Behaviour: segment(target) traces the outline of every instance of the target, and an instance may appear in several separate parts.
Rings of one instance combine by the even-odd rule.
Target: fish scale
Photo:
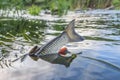
[[[51,43],[46,45],[46,48],[45,46],[43,50],[42,48],[42,52],[41,50],[42,54],[51,54],[59,52],[58,51],[61,47],[69,42],[69,38],[68,38],[66,33],[64,32],[63,31],[62,35],[61,35],[57,37],[53,40],[52,39]],[[37,54],[42,55],[40,53]],[[54,44],[53,42],[54,40]]]

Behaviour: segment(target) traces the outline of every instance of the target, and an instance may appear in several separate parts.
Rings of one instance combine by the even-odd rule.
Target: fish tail
[[[29,57],[35,61],[38,61],[39,58],[36,56],[29,55],[31,56]]]
[[[70,22],[65,30],[66,34],[67,33],[69,40],[69,42],[74,42],[83,41],[85,39],[83,37],[76,33],[74,29],[75,25],[75,19]]]
[[[31,58],[35,61],[37,61],[39,58],[34,54],[39,50],[38,46],[36,46],[32,48],[29,53],[30,58]]]

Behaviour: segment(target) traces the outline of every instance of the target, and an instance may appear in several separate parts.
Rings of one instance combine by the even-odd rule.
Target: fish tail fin
[[[70,22],[65,30],[68,36],[69,40],[69,42],[74,42],[83,41],[85,39],[83,37],[76,33],[74,29],[75,25],[75,19]]]
[[[29,53],[30,58],[31,58],[35,61],[37,61],[39,59],[36,55],[35,57],[35,53],[39,50],[38,46],[36,46],[32,48]]]
[[[33,59],[34,61],[38,61],[39,58],[38,57],[30,56],[32,60]]]

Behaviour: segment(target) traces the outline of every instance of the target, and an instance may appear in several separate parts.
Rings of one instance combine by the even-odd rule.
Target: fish
[[[50,41],[46,44],[41,46],[41,47],[36,46],[30,50],[29,55],[32,59],[37,61],[38,59],[43,57],[44,55],[57,54],[61,48],[62,47],[68,43],[73,42],[77,42],[85,40],[84,39],[84,37],[80,36],[77,32],[76,34],[74,27],[75,29],[75,19],[73,20],[69,23],[64,31],[58,36]],[[56,58],[57,56],[57,55],[54,57]]]

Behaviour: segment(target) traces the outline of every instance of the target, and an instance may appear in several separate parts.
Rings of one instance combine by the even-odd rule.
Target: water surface
[[[1,28],[5,31],[9,34],[6,34],[6,32],[1,32],[0,37],[1,37],[0,44],[1,56],[5,55],[3,60],[0,64],[1,64],[0,75],[1,75],[0,80],[112,80],[114,79],[119,80],[120,78],[120,26],[120,11],[118,11],[112,10],[114,11],[94,10],[96,11],[91,11],[80,13],[78,12],[74,13],[70,13],[62,18],[58,18],[54,17],[52,21],[32,21],[29,23],[25,23],[23,28],[23,26],[22,25],[16,28],[13,28],[10,24],[10,30],[7,28]],[[10,63],[10,60],[14,59],[28,52],[32,47],[36,45],[41,46],[41,45],[46,43],[61,33],[65,28],[69,21],[70,21],[74,18],[76,18],[76,26],[75,30],[81,35],[85,37],[85,40],[82,42],[74,43],[70,43],[66,45],[71,52],[76,53],[82,51],[82,54],[79,55],[75,58],[69,63],[70,65],[66,67],[65,65],[55,64],[39,59],[39,61],[34,61],[28,56],[21,64],[20,60],[17,61],[13,63]],[[22,28],[16,32],[13,31],[15,31],[22,26]],[[59,19],[58,21],[54,21],[54,19]],[[34,25],[34,22],[39,24]],[[40,24],[44,22],[44,23],[46,25]],[[11,29],[15,29],[16,30],[11,30]],[[2,21],[6,21],[4,20],[2,19]],[[1,26],[5,26],[5,23],[4,25]]]

